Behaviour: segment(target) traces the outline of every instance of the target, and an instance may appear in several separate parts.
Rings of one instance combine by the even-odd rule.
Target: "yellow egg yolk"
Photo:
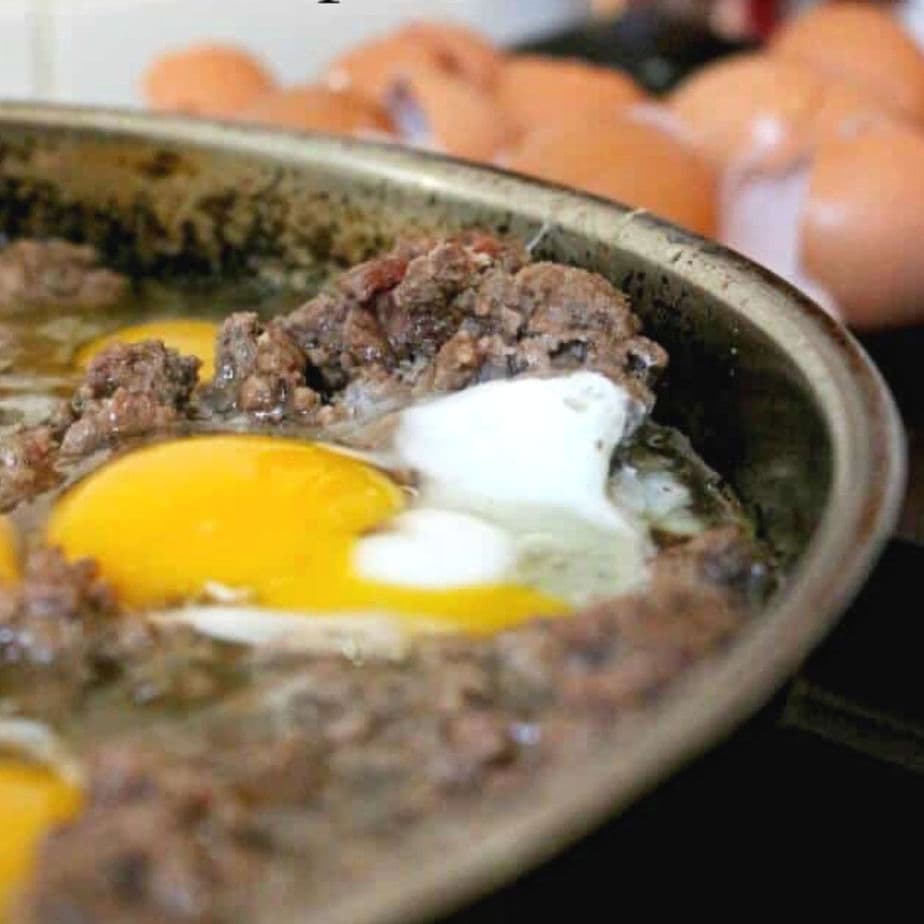
[[[116,343],[128,344],[149,340],[161,340],[167,347],[188,355],[193,355],[201,360],[200,381],[209,381],[215,376],[215,346],[219,325],[208,321],[183,319],[149,322],[126,327],[87,343],[77,352],[76,361],[79,368],[86,368],[95,355],[104,349]]]
[[[14,582],[19,577],[19,571],[16,536],[14,528],[7,517],[0,515],[0,585]]]
[[[29,875],[41,840],[51,827],[72,817],[79,811],[82,799],[79,789],[50,770],[13,759],[0,759],[0,922],[5,920],[16,891]]]
[[[529,588],[511,584],[494,584],[445,589],[420,589],[367,580],[356,574],[350,559],[357,540],[368,531],[384,525],[405,506],[405,495],[388,477],[360,461],[320,446],[270,437],[226,435],[198,437],[151,446],[120,458],[82,481],[60,502],[50,518],[48,539],[72,558],[93,557],[123,600],[133,607],[157,607],[200,597],[216,584],[241,592],[250,604],[281,610],[327,613],[388,612],[413,622],[436,620],[475,632],[492,631],[536,615],[562,613],[568,609],[562,602]]]

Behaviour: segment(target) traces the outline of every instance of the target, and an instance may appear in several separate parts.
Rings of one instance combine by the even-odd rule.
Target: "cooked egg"
[[[520,133],[568,122],[584,122],[590,125],[600,119],[607,119],[624,107],[645,100],[645,93],[629,76],[615,70],[591,65],[580,61],[533,55],[511,56],[501,70],[497,92],[499,104],[513,125]]]
[[[472,87],[457,77],[434,70],[418,70],[395,85],[388,99],[388,111],[402,139],[409,143],[459,157],[475,160],[490,160],[510,139],[509,126],[492,97]]]
[[[831,293],[849,323],[860,328],[882,327],[924,321],[924,266],[920,258],[919,243],[924,237],[924,135],[907,126],[895,123],[870,126],[851,137],[837,137],[820,146],[808,176],[805,202],[799,227],[801,257],[807,272]]]
[[[490,44],[475,33],[460,26],[422,22],[412,24],[390,35],[359,45],[333,62],[325,72],[324,81],[334,91],[349,90],[385,106],[395,86],[419,71],[432,71],[456,78],[463,84],[484,92],[492,90],[500,67],[501,56]]]
[[[408,408],[397,416],[393,442],[372,460],[325,446],[258,436],[204,436],[147,447],[117,459],[85,479],[60,501],[51,517],[47,537],[72,557],[93,557],[127,605],[156,609],[190,600],[188,621],[217,633],[222,611],[232,623],[223,629],[246,638],[276,634],[300,614],[369,618],[385,614],[414,627],[441,625],[476,632],[491,631],[540,614],[564,614],[574,605],[644,582],[650,545],[645,529],[609,497],[609,465],[615,447],[631,434],[643,415],[625,390],[593,372],[558,377],[492,382]],[[401,487],[388,471],[413,472],[413,489]],[[247,618],[271,620],[258,629],[248,624]],[[216,600],[225,610],[201,605]]]
[[[148,105],[157,110],[223,118],[232,116],[274,88],[274,80],[265,67],[253,56],[235,47],[205,44],[163,55],[154,62],[143,77],[144,94]]]
[[[147,322],[123,328],[89,342],[79,349],[75,357],[78,367],[86,368],[94,356],[106,348],[115,344],[135,343],[147,340],[162,340],[167,347],[188,355],[195,356],[201,360],[200,379],[204,381],[212,379],[215,371],[215,356],[218,325],[213,322],[191,319],[167,319],[159,321]]]
[[[238,117],[244,121],[299,130],[311,130],[338,134],[377,137],[392,134],[392,126],[388,117],[377,105],[351,92],[335,92],[324,87],[302,86],[279,90],[262,97],[239,113]]]
[[[665,110],[647,106],[622,112],[610,120],[579,128],[575,126],[541,129],[527,136],[522,143],[501,161],[507,168],[619,201],[633,207],[647,210],[705,236],[715,235],[717,220],[717,178],[711,165],[685,143],[679,127],[674,126]]]
[[[535,591],[498,582],[481,586],[452,587],[440,590],[366,580],[351,560],[364,534],[384,526],[406,506],[399,486],[368,465],[318,446],[270,438],[219,435],[163,444],[125,456],[86,481],[61,503],[53,517],[48,539],[74,557],[93,556],[126,604],[155,607],[182,600],[201,598],[213,584],[234,589],[250,602],[271,609],[307,612],[360,612],[370,610],[457,621],[475,631],[540,613],[562,612],[564,605]]]
[[[17,538],[15,530],[12,524],[6,516],[0,515],[0,585],[11,583],[17,579],[19,572]]]
[[[825,76],[848,80],[881,99],[885,104],[913,120],[924,121],[924,56],[912,38],[906,34],[898,21],[887,12],[871,4],[847,2],[821,4],[785,24],[775,36],[770,46],[772,54],[809,65]]]
[[[79,810],[82,802],[80,790],[72,783],[64,779],[52,770],[10,757],[0,757],[0,817],[2,824],[0,835],[0,919],[5,919],[17,892],[27,878],[34,862],[42,839],[53,826],[72,818]]]

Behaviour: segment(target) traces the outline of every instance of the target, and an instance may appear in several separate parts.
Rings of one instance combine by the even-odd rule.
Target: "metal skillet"
[[[0,105],[0,231],[11,236],[52,234],[95,243],[107,261],[128,272],[165,278],[258,276],[270,282],[308,286],[334,269],[381,249],[403,231],[481,226],[531,241],[538,255],[598,270],[629,292],[650,333],[672,353],[671,371],[659,390],[656,419],[682,428],[701,455],[732,484],[783,561],[786,581],[762,615],[723,653],[681,677],[629,738],[616,738],[593,759],[557,771],[527,801],[496,817],[472,818],[449,852],[433,849],[387,863],[361,888],[352,887],[311,918],[320,924],[394,924],[435,916],[510,879],[621,809],[745,719],[781,685],[832,626],[862,583],[896,521],[904,483],[904,440],[895,407],[876,370],[851,336],[786,284],[734,254],[637,211],[520,178],[402,149],[130,113]],[[267,908],[266,921],[305,921],[306,904]]]

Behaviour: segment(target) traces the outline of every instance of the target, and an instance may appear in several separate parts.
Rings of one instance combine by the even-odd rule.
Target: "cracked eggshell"
[[[143,77],[143,93],[148,105],[155,110],[221,118],[231,117],[275,88],[275,82],[271,74],[255,57],[244,51],[233,47],[211,44],[204,44],[162,55],[153,62]]]
[[[313,86],[302,86],[279,90],[264,96],[238,114],[240,119],[248,122],[298,130],[312,130],[335,134],[379,137],[393,135],[393,127],[386,113],[369,100],[348,92],[335,92],[323,87]]]
[[[924,122],[924,56],[912,37],[906,33],[897,19],[872,4],[841,2],[822,4],[791,20],[780,29],[771,42],[770,54],[807,65],[826,77],[847,80],[879,99],[889,108],[914,121]]]
[[[715,235],[717,222],[717,178],[712,166],[683,140],[683,134],[661,107],[646,106],[616,114],[610,121],[582,126],[551,126],[531,133],[503,159],[502,165],[510,169],[622,202],[631,207],[645,209],[697,233],[707,236]]]
[[[853,136],[833,137],[820,145],[811,169],[800,229],[802,262],[807,272],[832,294],[850,325],[861,329],[896,326],[924,321],[924,262],[920,258],[920,242],[924,236],[924,136],[909,126],[894,122],[869,126]]]
[[[564,121],[592,123],[599,119],[605,119],[627,106],[643,102],[647,97],[645,91],[629,76],[616,70],[592,65],[580,61],[535,55],[517,55],[509,58],[501,71],[497,88],[498,102],[518,132],[527,132],[548,127]]]

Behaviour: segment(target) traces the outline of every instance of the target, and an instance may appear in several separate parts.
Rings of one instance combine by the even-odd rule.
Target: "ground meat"
[[[69,564],[54,550],[41,550],[28,557],[22,582],[14,588],[0,589],[0,664],[5,675],[9,675],[15,665],[25,666],[30,673],[32,668],[50,668],[78,686],[88,682],[93,671],[91,650],[101,622],[109,620],[116,612],[115,599],[107,585],[99,580],[96,566],[88,560]]]
[[[297,858],[297,875],[333,880],[358,856],[363,864],[429,817],[447,825],[475,799],[498,798],[527,786],[543,768],[563,767],[611,733],[619,719],[653,702],[681,668],[725,643],[748,615],[748,592],[760,571],[753,546],[735,530],[721,528],[677,547],[657,560],[649,589],[560,619],[535,621],[492,638],[437,637],[420,641],[406,660],[353,664],[339,657],[300,657],[271,696],[272,710],[230,715],[199,738],[157,747],[145,736],[104,747],[92,761],[90,803],[85,816],[47,842],[25,920],[47,924],[79,920],[106,922],[215,922],[246,917],[255,885],[266,872],[268,849]]]
[[[52,837],[45,846],[29,919],[58,924],[81,921],[159,924],[169,921],[213,923],[241,919],[267,866],[268,856],[248,830],[245,800],[233,788],[191,766],[166,766],[155,754],[116,748],[102,752],[91,767],[90,809],[76,826]],[[93,850],[74,851],[75,837],[93,845]]]
[[[62,454],[74,456],[85,455],[119,438],[146,434],[171,425],[184,415],[197,382],[200,360],[167,348],[159,341],[150,340],[138,343],[112,345],[94,357],[87,371],[84,383],[75,394],[72,405],[76,419],[65,432],[61,447]]]
[[[99,266],[97,254],[93,247],[76,245],[60,240],[41,241],[22,240],[8,246],[0,252],[0,305],[55,305],[81,307],[104,306],[118,301],[126,291],[128,283],[126,277]]]
[[[156,626],[143,619],[124,617],[111,588],[100,577],[93,561],[68,563],[56,549],[40,549],[28,555],[22,581],[14,587],[0,588],[0,695],[12,697],[24,714],[37,719],[73,719],[73,712],[86,692],[104,685],[118,691],[132,704],[187,708],[210,701],[241,682],[240,653],[180,626]]]
[[[307,385],[308,359],[296,341],[278,321],[263,324],[255,313],[235,313],[224,322],[219,336],[215,380],[210,393],[214,406],[224,412],[239,410],[259,418],[271,420],[288,416],[309,414],[320,406],[320,396]]]
[[[668,360],[662,348],[639,335],[640,324],[624,296],[602,277],[586,271],[549,263],[530,264],[526,251],[481,234],[454,238],[413,242],[350,270],[325,291],[288,316],[283,322],[303,347],[332,404],[350,415],[358,408],[393,406],[429,392],[454,390],[494,378],[591,368],[626,386],[648,408],[654,402],[650,387]],[[362,393],[367,389],[375,393],[366,401]]]
[[[0,440],[0,511],[11,509],[21,502],[54,485],[59,478],[53,467],[58,441],[54,428],[47,426],[41,426],[8,435]]]

